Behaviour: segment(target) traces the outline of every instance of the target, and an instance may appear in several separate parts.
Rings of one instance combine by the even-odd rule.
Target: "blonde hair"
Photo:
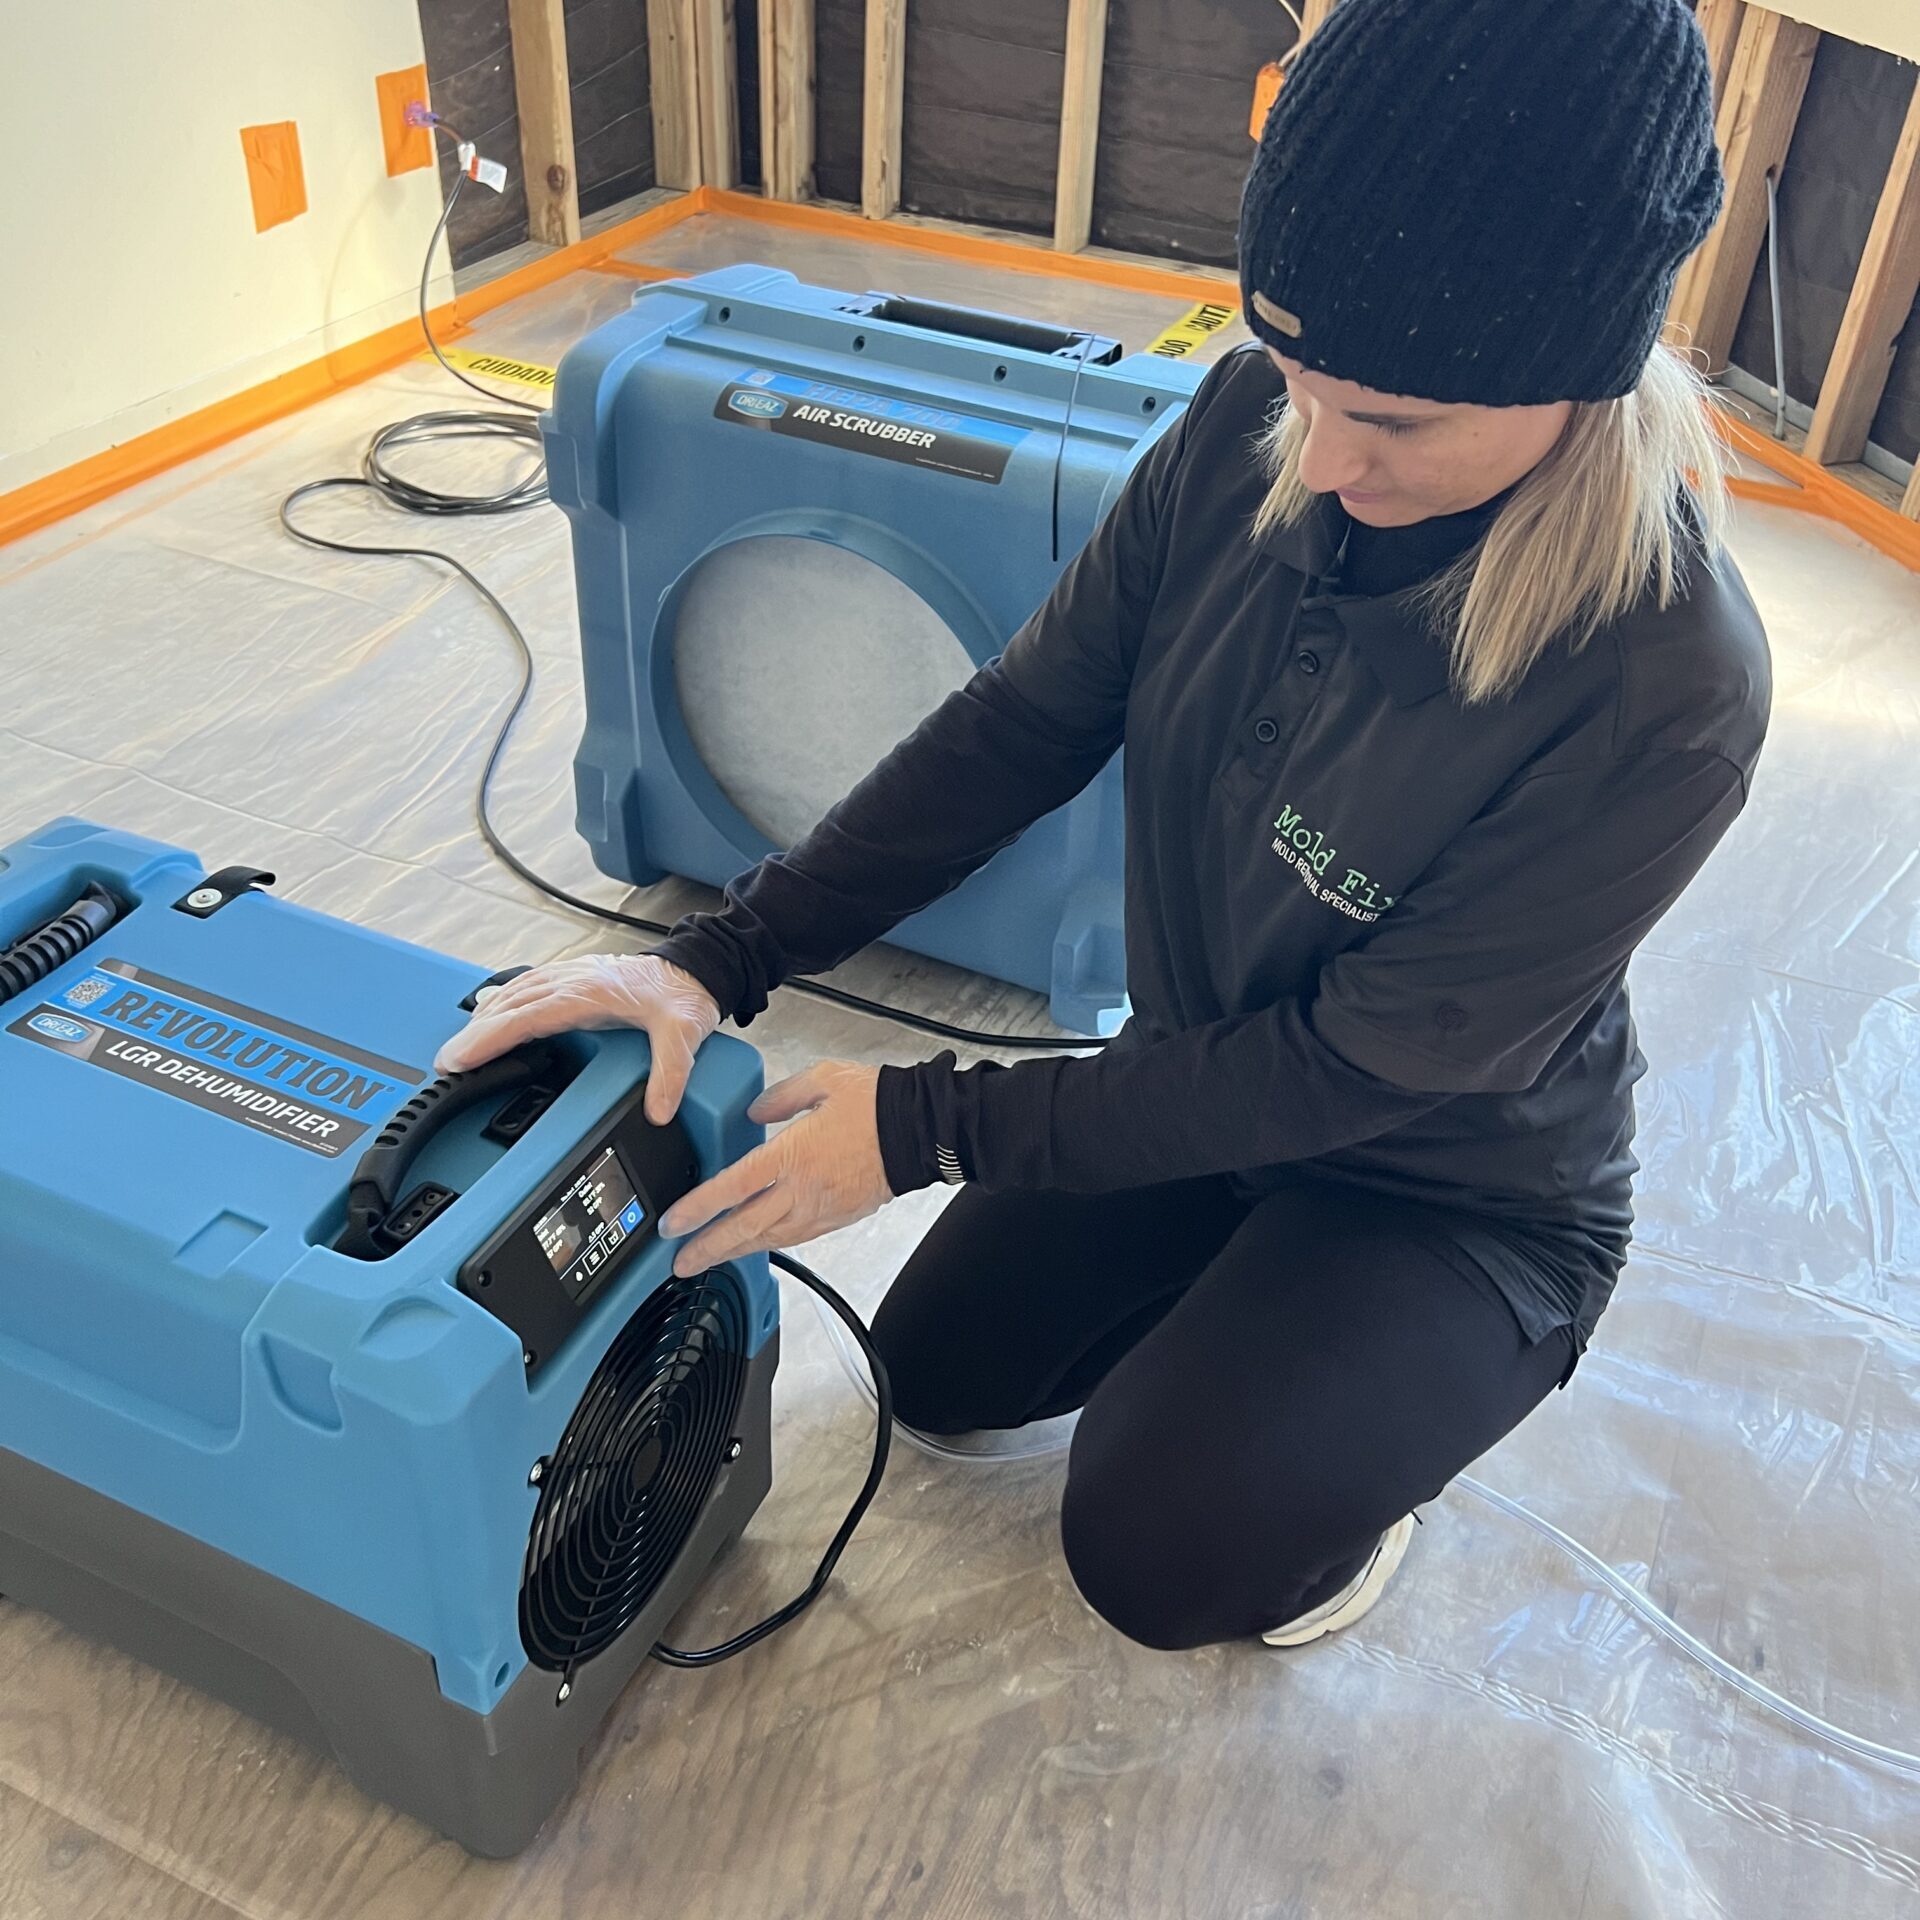
[[[1652,594],[1662,609],[1676,598],[1693,557],[1710,564],[1722,545],[1728,517],[1727,452],[1709,417],[1706,385],[1688,362],[1662,345],[1654,350],[1635,390],[1615,400],[1577,403],[1556,446],[1518,484],[1480,543],[1424,591],[1423,604],[1439,635],[1450,642],[1455,688],[1468,703],[1486,703],[1512,692],[1556,638],[1578,648]],[[1254,522],[1255,539],[1305,518],[1317,498],[1299,479],[1305,431],[1291,407],[1281,408],[1261,442],[1273,481]]]

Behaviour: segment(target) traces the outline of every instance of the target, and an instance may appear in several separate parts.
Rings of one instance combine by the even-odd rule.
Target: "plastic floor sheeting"
[[[578,1920],[655,1911],[712,1920],[858,1915],[1215,1917],[1891,1916],[1920,1913],[1920,1777],[1843,1756],[1747,1700],[1653,1634],[1572,1560],[1516,1519],[1457,1489],[1433,1508],[1387,1601],[1355,1632],[1292,1657],[1251,1646],[1164,1657],[1119,1641],[1076,1599],[1054,1540],[1060,1459],[953,1464],[903,1450],[831,1593],[795,1630],[714,1673],[650,1673],[627,1694],[575,1798],[520,1861],[482,1864],[363,1798],[325,1765],[217,1704],[9,1604],[0,1616],[0,1914]],[[1816,522],[1749,508],[1736,545],[1776,646],[1777,717],[1750,812],[1635,965],[1644,1048],[1639,1250],[1576,1382],[1475,1471],[1589,1545],[1737,1667],[1873,1740],[1920,1746],[1920,580]],[[612,941],[533,897],[489,859],[472,829],[472,787],[514,669],[486,610],[440,569],[303,550],[275,522],[280,495],[307,477],[351,470],[371,429],[460,394],[417,362],[0,551],[0,840],[61,811],[84,814],[279,873],[284,895],[496,966]],[[567,528],[556,510],[424,528],[378,508],[319,501],[313,525],[452,546],[509,600],[539,654],[537,695],[498,786],[498,812],[518,850],[560,880],[615,902],[571,835],[569,763],[580,719]],[[798,1588],[864,1470],[868,1419],[801,1296],[789,1295],[773,1497],[677,1636],[714,1639]],[[1103,323],[1136,345],[1180,306],[709,218],[665,236],[644,257],[685,268],[764,258],[813,278]],[[501,310],[476,335],[488,349],[541,361],[631,297],[632,283],[589,272]],[[854,984],[950,1018],[1036,1024],[1030,997],[880,949],[847,970]],[[922,1048],[905,1032],[787,996],[755,1031],[778,1074],[824,1054],[911,1060]],[[869,1311],[939,1199],[920,1195],[809,1256]]]

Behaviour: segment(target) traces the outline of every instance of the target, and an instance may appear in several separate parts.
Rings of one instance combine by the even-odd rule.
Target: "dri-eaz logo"
[[[786,412],[786,402],[776,396],[761,392],[736,392],[730,397],[729,404],[732,409],[744,415],[770,419],[779,417]]]
[[[93,1030],[81,1022],[50,1013],[42,1013],[34,1016],[28,1023],[33,1031],[49,1039],[65,1043],[78,1043],[87,1039]]]

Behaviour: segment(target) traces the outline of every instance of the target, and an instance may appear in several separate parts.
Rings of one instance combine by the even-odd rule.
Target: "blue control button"
[[[636,1199],[626,1207],[620,1216],[620,1225],[627,1233],[631,1233],[637,1229],[641,1219],[641,1205]]]

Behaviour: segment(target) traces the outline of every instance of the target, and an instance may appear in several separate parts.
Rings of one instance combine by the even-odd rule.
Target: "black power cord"
[[[463,562],[440,548],[350,542],[323,536],[296,525],[292,511],[308,498],[343,489],[370,493],[404,512],[449,516],[517,511],[549,501],[538,419],[542,404],[495,392],[470,379],[445,359],[429,325],[427,301],[434,251],[456,205],[465,175],[457,173],[423,260],[418,300],[421,329],[435,358],[447,373],[486,398],[523,411],[515,414],[460,409],[428,412],[392,423],[374,436],[363,457],[361,474],[323,477],[295,488],[280,502],[279,519],[289,536],[313,548],[355,556],[412,557],[441,564],[456,573],[493,609],[519,656],[520,682],[493,739],[475,793],[477,831],[494,856],[530,888],[579,914],[656,937],[669,935],[669,925],[583,899],[544,877],[510,849],[491,819],[491,786],[510,738],[531,694],[535,662],[524,632],[499,597]],[[524,479],[490,494],[448,493],[395,474],[386,456],[396,449],[448,439],[514,438],[526,442],[538,463]],[[1000,1034],[960,1026],[846,991],[812,978],[799,975],[784,983],[791,990],[848,1010],[876,1017],[934,1038],[974,1046],[1047,1053],[1099,1051],[1109,1043],[1103,1038]],[[437,120],[434,125],[458,140],[456,131]]]
[[[844,1322],[862,1351],[872,1378],[878,1412],[872,1460],[865,1481],[804,1591],[772,1614],[724,1642],[706,1649],[684,1650],[658,1643],[651,1651],[652,1658],[664,1665],[686,1669],[708,1668],[740,1654],[792,1622],[810,1607],[823,1591],[851,1537],[869,1509],[883,1479],[891,1447],[893,1424],[893,1395],[887,1371],[862,1320],[836,1290],[820,1276],[792,1256],[777,1251],[770,1256],[771,1264],[807,1285]]]
[[[1051,560],[1057,566],[1060,562],[1060,518],[1062,478],[1065,453],[1069,444],[1073,417],[1082,375],[1094,342],[1090,336],[1083,344],[1075,364],[1053,466],[1051,492]]]
[[[365,491],[406,513],[449,516],[517,511],[549,502],[537,403],[492,391],[449,364],[431,332],[427,302],[434,251],[452,215],[465,175],[456,175],[422,263],[418,310],[426,343],[445,372],[485,398],[518,411],[442,410],[411,416],[380,430],[368,445],[360,474],[323,477],[294,488],[280,503],[279,518],[288,535],[311,548],[358,556],[419,558],[445,566],[462,578],[496,615],[519,656],[520,680],[489,747],[476,789],[475,814],[479,833],[494,856],[530,888],[577,913],[655,936],[669,934],[668,925],[582,899],[544,877],[513,852],[491,821],[491,788],[506,748],[531,694],[536,661],[524,632],[498,595],[460,559],[439,548],[350,542],[313,533],[295,524],[294,509],[322,492]],[[714,1666],[749,1649],[798,1618],[820,1596],[882,1483],[892,1443],[893,1399],[888,1373],[861,1318],[828,1282],[793,1256],[775,1251],[771,1263],[806,1286],[846,1325],[867,1361],[878,1411],[873,1455],[864,1483],[803,1592],[760,1622],[714,1647],[688,1650],[657,1644],[650,1653],[660,1664],[689,1670]],[[398,449],[449,440],[504,438],[524,442],[536,463],[525,477],[490,494],[449,493],[395,473],[388,457]],[[795,978],[788,987],[831,1004],[884,1019],[937,1038],[975,1045],[1034,1051],[1083,1051],[1106,1046],[1105,1040],[986,1033],[933,1019],[806,978]],[[1059,469],[1055,464],[1054,539],[1058,541]],[[455,129],[433,122],[457,140]],[[1085,360],[1075,369],[1074,392]]]
[[[499,392],[472,379],[449,362],[431,331],[428,302],[433,255],[456,207],[467,175],[457,171],[424,255],[417,293],[417,309],[422,335],[435,360],[447,375],[507,412],[466,409],[429,411],[390,424],[375,435],[364,454],[360,479],[313,483],[312,492],[333,485],[363,485],[406,512],[435,515],[487,514],[520,510],[548,503],[549,495],[539,419],[543,403]],[[504,439],[517,442],[530,454],[532,465],[523,477],[491,493],[449,493],[406,478],[393,470],[387,455],[410,445],[460,439]],[[431,125],[463,146],[456,129],[436,118]]]

